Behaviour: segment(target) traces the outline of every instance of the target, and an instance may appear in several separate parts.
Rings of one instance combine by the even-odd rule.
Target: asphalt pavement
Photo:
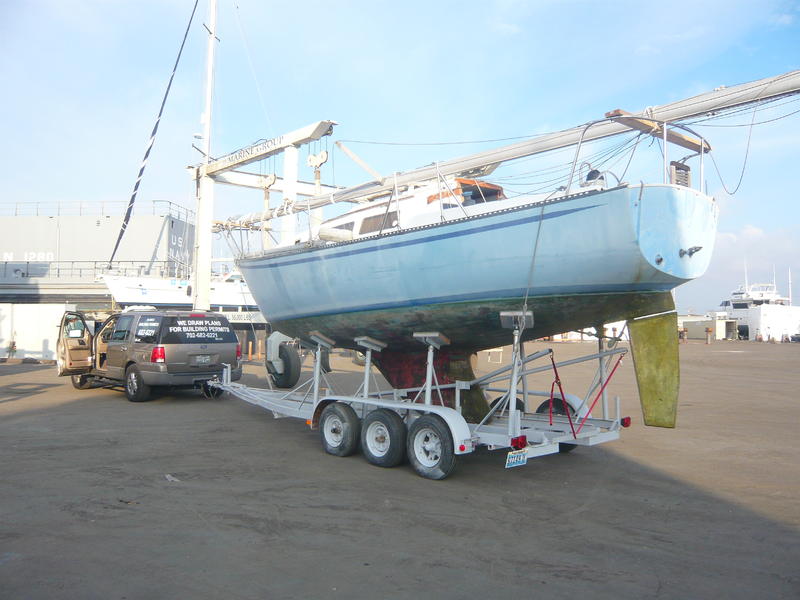
[[[526,467],[504,470],[505,453],[482,451],[460,458],[451,478],[435,482],[418,477],[408,465],[386,470],[369,464],[359,455],[341,459],[322,452],[317,433],[298,420],[280,418],[230,396],[211,401],[193,392],[164,393],[148,403],[130,403],[114,389],[76,390],[49,365],[0,365],[0,599],[74,599],[507,598],[800,598],[800,344],[718,343],[681,345],[682,385],[678,429],[662,430],[642,426],[630,360],[626,360],[610,386],[634,422],[616,443],[531,460]],[[593,351],[591,343],[551,344],[559,360]],[[357,367],[343,357],[333,357],[344,384],[358,379]],[[562,371],[567,392],[586,384],[588,370]],[[264,386],[263,366],[251,364],[245,367],[247,383]],[[495,366],[484,352],[479,367],[484,371]]]

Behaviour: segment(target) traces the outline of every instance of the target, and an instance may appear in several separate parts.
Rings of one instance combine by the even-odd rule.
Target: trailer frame
[[[215,395],[223,391],[269,411],[277,418],[289,417],[304,420],[309,427],[320,430],[322,446],[328,453],[343,456],[354,453],[360,444],[367,460],[380,466],[394,466],[401,463],[404,452],[419,475],[432,479],[444,479],[453,470],[456,456],[468,454],[483,446],[491,450],[508,449],[506,468],[525,465],[529,458],[570,451],[578,446],[592,446],[619,439],[621,428],[630,425],[630,417],[621,417],[620,398],[616,396],[613,416],[609,413],[605,389],[628,349],[606,346],[601,336],[598,352],[556,363],[552,347],[527,354],[520,339],[524,323],[517,318],[514,323],[511,362],[474,380],[439,384],[433,366],[435,352],[450,341],[439,332],[413,332],[413,337],[428,347],[425,385],[412,388],[371,391],[370,382],[373,352],[380,352],[387,344],[364,335],[354,339],[364,352],[363,381],[353,394],[330,394],[330,384],[321,366],[323,353],[335,348],[335,341],[316,331],[310,332],[308,337],[315,343],[313,376],[291,390],[259,389],[230,381],[230,367],[226,365],[221,380],[211,380],[209,386]],[[563,392],[557,369],[593,360],[599,363],[594,378],[583,397]],[[479,423],[470,423],[462,415],[461,392],[476,386],[488,393],[502,393]],[[528,375],[553,370],[554,380],[549,390],[528,390]],[[455,407],[445,406],[441,391],[454,389]],[[545,401],[529,412],[529,401],[541,398]],[[592,412],[601,398],[601,417],[593,417]],[[551,363],[533,367],[534,361],[549,357]],[[405,451],[394,448],[401,440]],[[616,362],[609,375],[609,366],[615,358]]]

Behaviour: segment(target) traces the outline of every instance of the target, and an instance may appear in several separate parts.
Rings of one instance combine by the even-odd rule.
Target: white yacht
[[[724,312],[726,316],[737,321],[738,334],[740,339],[767,341],[773,339],[780,341],[800,332],[800,307],[791,307],[791,297],[780,295],[776,283],[758,283],[741,285],[731,293],[730,298],[721,302],[718,312]]]

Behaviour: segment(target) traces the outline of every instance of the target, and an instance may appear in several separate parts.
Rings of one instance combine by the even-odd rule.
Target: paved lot
[[[387,470],[370,466],[359,456],[338,459],[322,453],[317,436],[298,420],[280,419],[232,397],[213,401],[188,393],[164,395],[146,404],[130,404],[118,390],[76,390],[50,366],[0,364],[0,599],[298,598],[575,598],[800,598],[800,384],[800,345],[728,343],[682,345],[682,402],[677,431],[642,427],[630,363],[627,359],[613,386],[635,423],[618,443],[537,459],[524,468],[504,470],[504,454],[483,452],[462,459],[452,477],[439,483],[418,478],[407,466]],[[593,350],[590,344],[554,344],[558,359]],[[568,390],[586,378],[586,372],[562,372]],[[249,383],[262,383],[260,367],[247,366]]]

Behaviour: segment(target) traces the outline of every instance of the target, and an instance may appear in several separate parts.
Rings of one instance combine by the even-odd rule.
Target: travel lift
[[[598,352],[556,363],[551,348],[526,355],[521,338],[522,329],[532,325],[532,312],[501,312],[501,325],[513,330],[511,363],[474,380],[442,384],[437,381],[433,367],[435,352],[450,341],[440,332],[414,332],[413,337],[428,347],[425,386],[385,391],[370,391],[370,378],[373,353],[382,351],[387,344],[366,336],[355,338],[356,344],[365,350],[364,379],[353,395],[335,395],[322,366],[324,355],[335,347],[335,341],[316,331],[307,336],[315,344],[313,377],[290,391],[257,389],[230,381],[230,365],[225,367],[222,380],[209,382],[213,396],[221,390],[272,412],[276,418],[291,417],[302,419],[313,429],[319,429],[322,446],[327,453],[338,456],[349,456],[360,448],[369,463],[384,467],[396,467],[407,457],[414,470],[424,478],[443,479],[453,471],[456,456],[471,453],[482,445],[490,450],[507,449],[506,468],[526,465],[528,458],[569,451],[578,446],[591,446],[619,439],[620,428],[630,426],[630,417],[621,417],[619,396],[615,400],[614,416],[609,415],[605,389],[627,351],[623,348],[606,348],[601,336]],[[597,373],[583,398],[563,391],[558,369],[592,360],[598,360]],[[502,393],[479,423],[468,423],[461,413],[460,391],[477,386],[486,393]],[[553,380],[549,390],[537,391],[528,389],[528,376],[552,370]],[[444,405],[442,390],[454,390],[454,409]],[[592,412],[601,399],[602,418],[592,417]],[[540,359],[549,360],[549,364],[533,366]],[[527,409],[536,400],[542,400],[532,411]]]

